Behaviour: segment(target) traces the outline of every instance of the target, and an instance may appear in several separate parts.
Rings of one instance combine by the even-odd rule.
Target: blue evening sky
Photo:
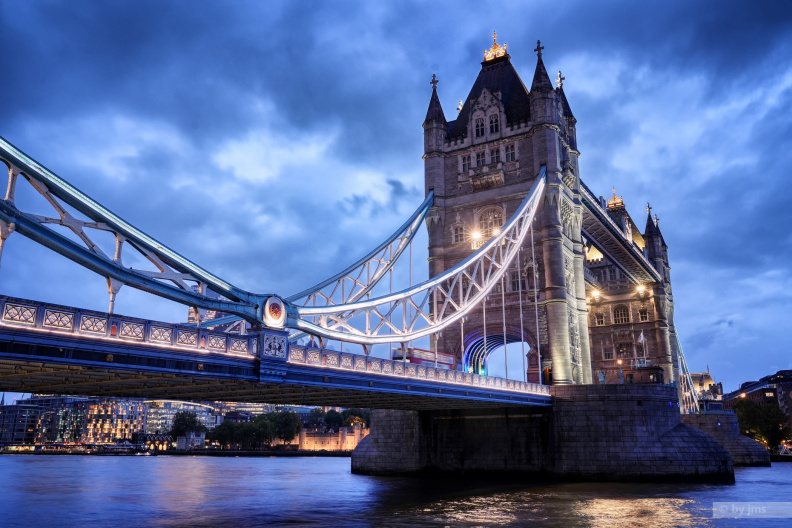
[[[527,85],[534,72],[536,39],[541,39],[549,72],[564,71],[565,90],[578,123],[581,175],[592,190],[606,196],[614,185],[642,227],[646,201],[651,202],[670,250],[677,324],[692,371],[707,369],[731,391],[741,382],[792,367],[788,316],[792,299],[792,209],[789,205],[792,147],[792,3],[755,1],[578,2],[405,2],[186,2],[93,2],[0,0],[0,135],[133,224],[208,269],[243,288],[288,295],[337,271],[385,238],[423,200],[422,128],[434,72],[446,116],[454,117],[457,101],[466,97],[495,29]],[[1,294],[103,310],[108,306],[105,280],[16,234],[4,250],[0,280]],[[186,309],[125,287],[118,296],[117,312],[167,321],[184,320]],[[425,249],[418,244],[416,262],[424,262]]]

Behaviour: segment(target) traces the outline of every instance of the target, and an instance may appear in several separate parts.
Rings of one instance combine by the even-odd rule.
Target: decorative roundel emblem
[[[272,296],[268,299],[264,307],[264,322],[271,327],[282,327],[285,321],[286,311],[283,302],[280,298]]]

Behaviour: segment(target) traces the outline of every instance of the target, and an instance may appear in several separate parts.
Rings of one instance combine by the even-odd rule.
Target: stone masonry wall
[[[553,386],[554,400],[552,407],[544,408],[522,407],[449,411],[372,411],[371,433],[352,454],[352,472],[368,474],[405,474],[428,471],[520,473],[554,478],[584,480],[634,481],[682,480],[733,481],[733,465],[729,453],[708,434],[681,422],[674,388],[667,386],[631,385]]]
[[[752,439],[740,434],[737,416],[732,413],[718,414],[682,415],[682,422],[702,430],[718,441],[731,454],[735,466],[771,466],[770,453],[760,444]]]

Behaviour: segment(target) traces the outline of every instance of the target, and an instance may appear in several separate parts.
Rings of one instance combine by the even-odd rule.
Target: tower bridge
[[[642,233],[615,192],[609,201],[597,196],[581,181],[575,119],[565,93],[560,71],[554,88],[543,62],[541,44],[537,41],[537,62],[530,89],[522,82],[505,49],[493,39],[478,75],[455,120],[446,120],[434,75],[424,124],[425,200],[404,224],[366,256],[319,284],[293,295],[248,292],[209,272],[113,213],[1,137],[0,159],[8,170],[8,186],[0,207],[0,255],[12,234],[25,236],[105,278],[109,296],[108,313],[0,296],[0,389],[15,391],[373,407],[375,430],[356,452],[352,468],[360,472],[389,473],[443,467],[567,473],[576,466],[582,476],[638,478],[647,462],[634,453],[624,458],[587,451],[583,461],[579,442],[630,434],[671,461],[671,475],[729,479],[732,460],[712,438],[681,424],[679,413],[699,410],[675,330],[668,249],[657,221],[648,214]],[[196,325],[175,325],[115,315],[115,299],[125,285],[189,306],[199,315]],[[494,443],[521,462],[444,458],[434,451],[459,440],[462,453],[481,442],[482,424],[501,424],[509,434]],[[414,285],[412,278],[412,241],[423,224],[429,232],[429,279]],[[487,376],[493,350],[521,342],[523,363],[508,366],[511,378]],[[431,353],[456,358],[457,369],[406,361],[414,341],[429,338]],[[18,185],[28,184],[51,206],[50,215],[19,209],[15,200]],[[653,369],[653,386],[624,386],[627,365]],[[396,266],[410,265],[410,284],[384,290]],[[392,445],[387,432],[401,426],[413,431],[410,442]],[[240,334],[219,333],[220,324],[242,319]],[[627,416],[629,425],[614,429],[608,425],[614,414]],[[412,449],[399,460],[384,455],[383,449]],[[112,236],[114,248],[101,248],[96,233]],[[126,266],[130,252],[147,263],[145,268]],[[383,344],[400,353],[380,358],[375,351]],[[199,320],[205,309],[225,314],[211,321]],[[570,431],[583,415],[589,426]],[[623,475],[614,468],[638,464]],[[578,468],[593,458],[600,465]]]

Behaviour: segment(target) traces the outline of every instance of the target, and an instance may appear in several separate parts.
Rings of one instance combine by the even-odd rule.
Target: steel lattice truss
[[[409,246],[432,205],[434,194],[432,190],[421,205],[402,226],[374,250],[338,274],[312,287],[286,298],[286,302],[296,305],[307,306],[324,306],[341,305],[353,302],[368,294],[393,267]],[[239,320],[239,316],[228,316],[208,320],[201,323],[201,327],[209,327],[232,322]],[[299,331],[290,336],[290,341],[295,342],[306,335]]]
[[[513,216],[500,232],[462,262],[434,278],[402,291],[377,298],[335,306],[316,307],[310,306],[289,306],[286,325],[331,339],[370,345],[381,343],[405,342],[439,332],[447,326],[457,321],[482,301],[495,287],[522,247],[542,198],[545,181],[544,166],[531,190]]]
[[[254,323],[278,328],[286,327],[323,337],[367,345],[379,343],[404,342],[438,332],[463,316],[481,301],[497,285],[523,244],[543,195],[545,176],[544,167],[522,205],[500,232],[458,265],[427,281],[394,294],[362,300],[393,266],[409,245],[432,204],[432,193],[405,224],[383,243],[349,268],[313,287],[283,300],[276,295],[251,293],[236,287],[200,267],[120,218],[0,137],[0,160],[8,167],[9,177],[5,199],[0,201],[0,252],[5,239],[13,232],[17,232],[107,278],[111,312],[115,295],[122,286],[127,285],[190,306],[230,313]],[[22,211],[15,205],[15,192],[20,175],[54,208],[54,216],[45,216]],[[132,248],[154,269],[124,267],[125,248]],[[111,234],[115,242],[115,251],[111,257],[94,241],[98,231]],[[61,234],[50,226],[69,229],[79,242]],[[205,295],[207,288],[224,297],[219,299]],[[73,210],[86,219],[79,218],[69,211]]]
[[[9,179],[5,199],[0,202],[0,228],[3,242],[11,232],[17,232],[51,249],[106,278],[111,299],[110,308],[112,312],[114,296],[124,284],[171,300],[192,306],[233,313],[251,321],[261,321],[265,299],[271,296],[250,293],[232,285],[198,266],[123,220],[59,177],[0,137],[0,159],[9,169]],[[50,217],[24,212],[16,207],[14,199],[20,175],[53,207],[56,216]],[[127,246],[136,251],[154,268],[149,270],[124,267],[123,260]],[[94,241],[99,231],[111,233],[115,240],[115,251],[111,258]],[[50,224],[66,228],[76,235],[81,244],[57,232]],[[227,299],[214,299],[202,294],[208,288]],[[85,216],[87,220],[77,218],[70,212],[70,208]],[[196,292],[189,286],[197,286]]]

